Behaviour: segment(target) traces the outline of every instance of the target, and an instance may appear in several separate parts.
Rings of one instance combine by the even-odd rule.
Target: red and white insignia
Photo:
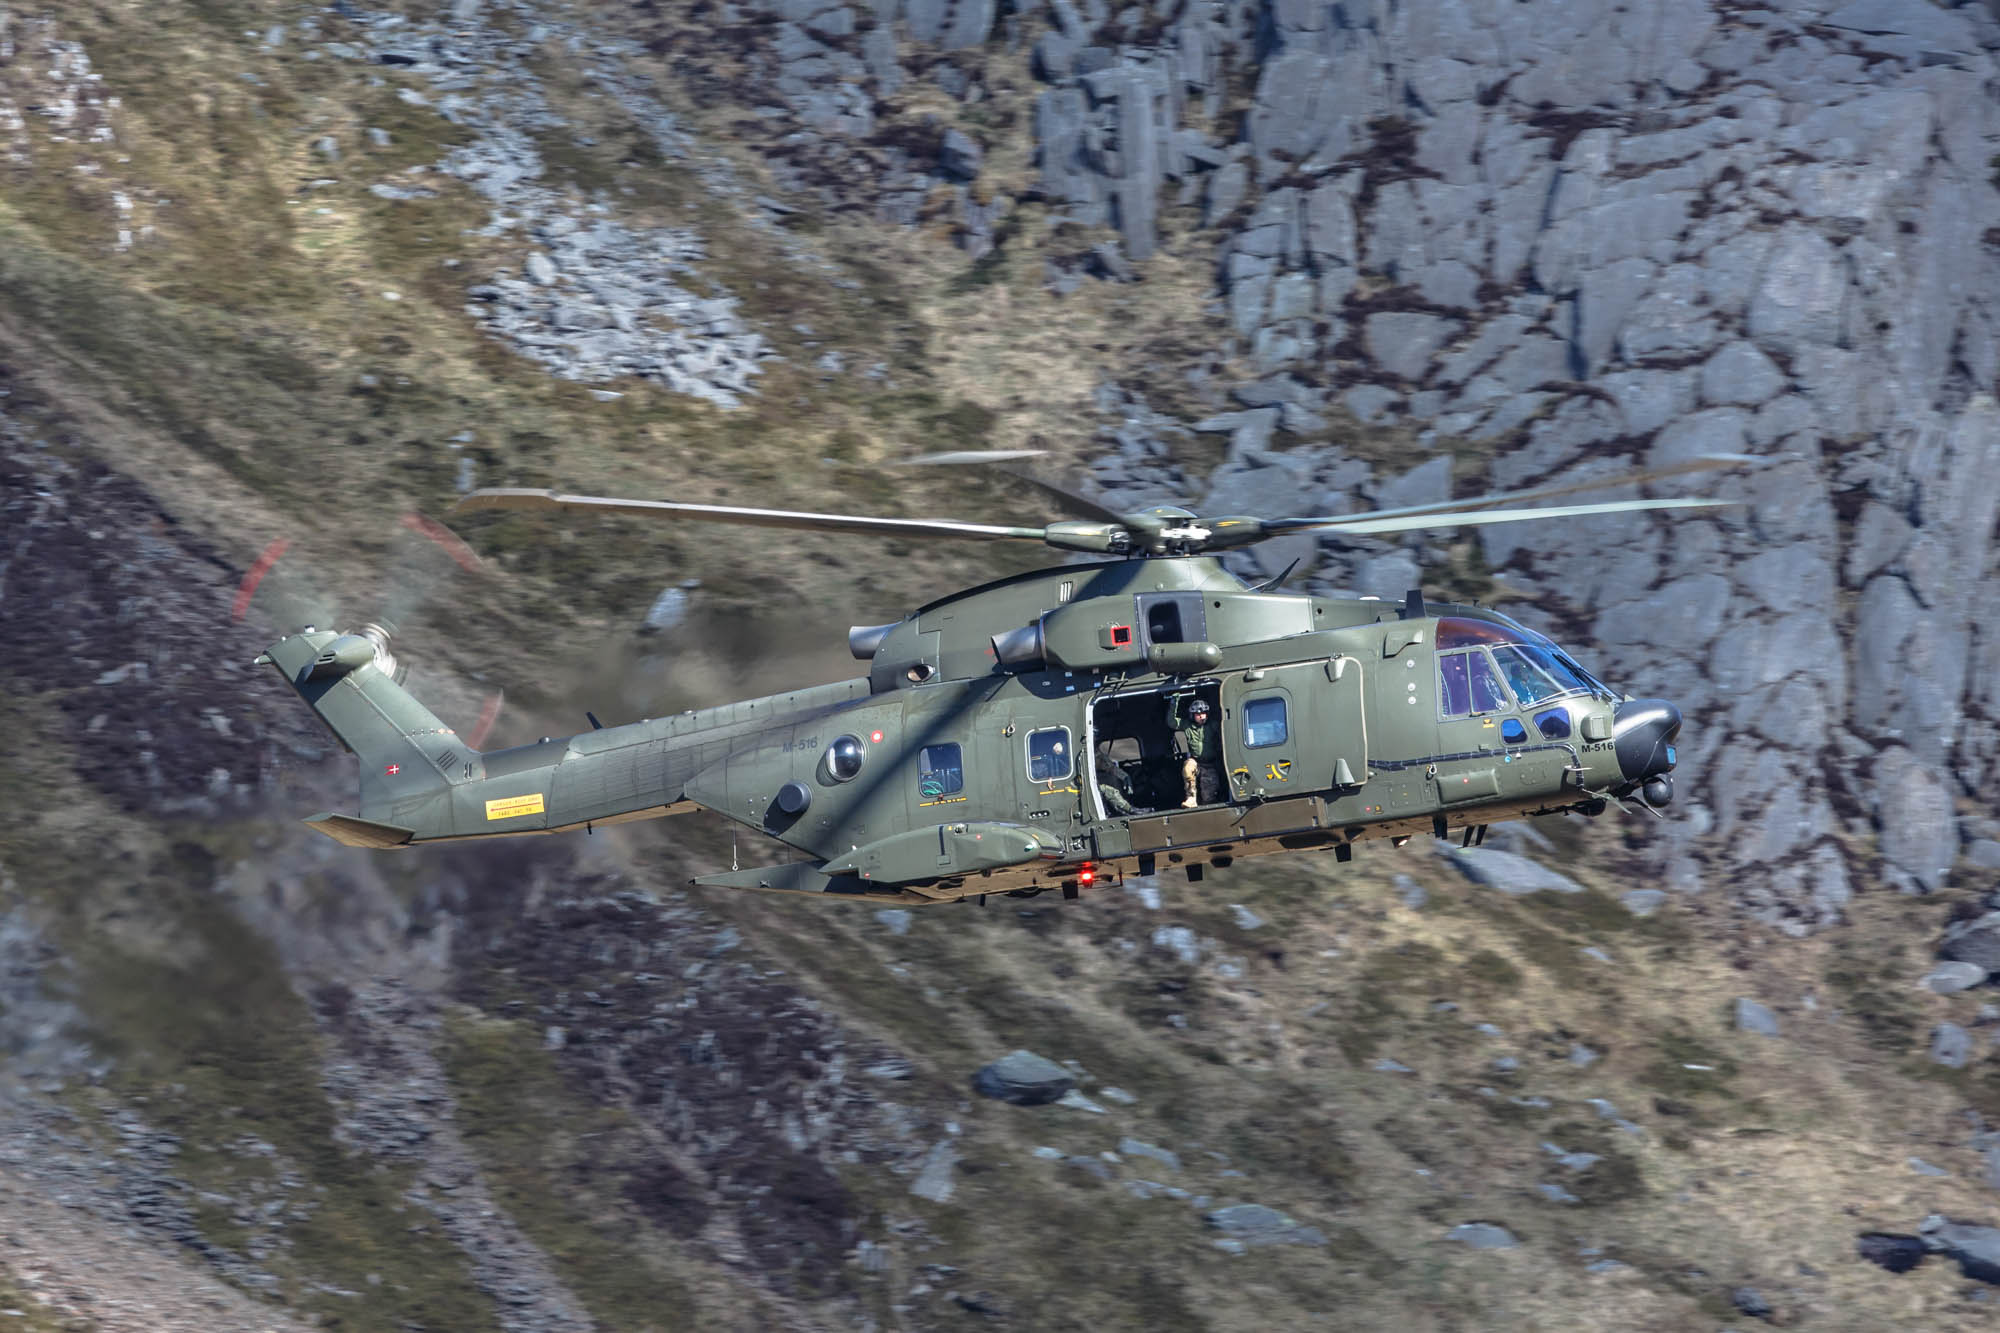
[[[399,774],[402,767],[398,764],[390,764],[385,767],[385,775],[393,776]]]

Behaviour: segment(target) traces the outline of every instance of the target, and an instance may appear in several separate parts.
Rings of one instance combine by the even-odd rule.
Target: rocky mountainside
[[[1391,1323],[1412,1328],[1984,1327],[2000,1276],[1999,823],[1980,796],[1999,758],[1993,533],[2000,496],[2000,21],[1982,4],[1470,1],[1448,4],[935,0],[471,0],[393,5],[104,2],[0,9],[0,918],[0,1316],[34,1328],[1258,1328]],[[461,525],[490,567],[415,589],[398,519],[485,483],[1034,521],[1044,498],[1009,480],[888,467],[921,449],[1033,445],[1103,502],[1327,514],[1740,452],[1720,517],[1493,529],[1473,539],[1268,543],[1244,566],[1391,597],[1412,586],[1499,601],[1635,692],[1678,698],[1689,718],[1672,817],[1502,829],[1483,851],[1384,850],[1347,873],[1298,857],[1193,884],[1138,881],[1070,905],[879,913],[685,890],[687,873],[754,852],[699,819],[512,847],[372,857],[313,838],[294,817],[345,802],[352,766],[248,658],[301,605],[397,610],[422,692],[461,727],[503,698],[502,742],[840,674],[840,634],[993,572],[986,554],[500,517]],[[238,587],[280,537],[286,554],[246,608]]]

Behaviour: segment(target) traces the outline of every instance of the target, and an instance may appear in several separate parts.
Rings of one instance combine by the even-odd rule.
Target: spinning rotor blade
[[[1746,455],[1706,455],[1675,464],[1611,475],[1558,483],[1521,490],[1341,516],[1271,520],[1265,526],[1272,535],[1286,532],[1348,528],[1358,533],[1412,530],[1408,528],[1363,528],[1355,526],[1377,520],[1480,510],[1502,505],[1544,500],[1588,491],[1653,482],[1679,476],[1742,466],[1758,460]],[[1552,510],[1536,516],[1566,516]]]
[[[571,495],[548,490],[494,488],[474,491],[458,502],[453,512],[489,510],[567,510],[690,519],[753,526],[826,531],[897,537],[1043,541],[1048,529],[980,524],[940,519],[903,519]]]
[[[490,577],[492,573],[465,542],[437,521],[412,510],[400,516],[392,545],[392,559],[383,576],[385,603],[373,618],[393,634],[405,626],[440,587],[462,574],[480,578]]]
[[[891,460],[895,466],[944,466],[1011,462],[1044,456],[1045,451],[1038,449],[1015,449],[982,451],[951,451],[928,454],[905,459]]]
[[[241,624],[255,609],[261,617],[286,630],[308,625],[346,630],[376,644],[375,667],[400,682],[408,670],[391,645],[402,631],[423,618],[422,609],[450,579],[493,577],[493,571],[459,538],[433,519],[413,511],[400,515],[384,541],[379,565],[365,581],[379,589],[355,614],[331,591],[332,576],[343,570],[320,563],[303,551],[295,551],[291,537],[278,537],[265,547],[241,580],[231,610],[231,621]],[[481,746],[494,726],[505,700],[498,688],[485,691],[474,722],[461,738],[475,750]],[[481,694],[459,688],[439,706],[457,703],[459,716],[468,716]],[[428,682],[435,692],[444,682]]]
[[[1673,498],[1520,509],[1495,507],[1733,467],[1755,460],[1718,454],[1660,467],[1469,498],[1348,515],[1266,520],[1248,515],[1205,518],[1176,506],[1161,506],[1119,516],[1056,485],[1016,474],[1016,478],[1092,515],[1091,519],[1055,522],[1042,527],[1003,526],[944,519],[905,519],[573,495],[548,490],[503,488],[477,490],[457,503],[456,510],[571,510],[671,517],[754,526],[829,531],[893,537],[1039,541],[1057,549],[1111,555],[1188,555],[1236,548],[1285,534],[1319,531],[1367,535],[1639,511],[1716,508],[1739,502],[1715,499]],[[925,456],[911,463],[993,461],[999,454],[962,453]]]
[[[1734,505],[1738,501],[1703,499],[1657,499],[1513,510],[1478,510],[1458,512],[1436,512],[1384,517],[1358,516],[1350,519],[1278,520],[1265,524],[1265,536],[1308,531],[1328,531],[1356,535],[1367,535],[1569,517],[1651,510],[1719,508]]]
[[[1084,496],[1064,484],[1033,472],[1010,467],[999,467],[1001,475],[1038,490],[1069,512],[1102,523],[1118,525],[1124,522],[1123,516]],[[984,465],[1003,464],[1044,457],[1048,451],[1036,448],[1011,450],[942,452],[894,461],[895,466]]]

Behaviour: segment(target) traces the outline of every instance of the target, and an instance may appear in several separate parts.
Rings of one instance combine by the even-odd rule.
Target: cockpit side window
[[[1504,710],[1513,705],[1493,665],[1484,652],[1475,650],[1469,653],[1473,709],[1476,714]]]
[[[1571,670],[1559,654],[1540,644],[1529,643],[1520,645],[1518,650],[1536,664],[1541,670],[1555,681],[1564,693],[1587,692],[1590,687],[1579,673]]]
[[[1500,711],[1512,705],[1491,661],[1482,649],[1475,649],[1439,655],[1440,687],[1440,712],[1445,718]]]
[[[1436,638],[1438,650],[1469,649],[1481,644],[1489,648],[1522,706],[1528,707],[1559,694],[1588,692],[1609,703],[1620,697],[1544,636],[1501,616],[1491,620],[1454,616],[1439,619]]]
[[[1470,689],[1468,675],[1467,653],[1451,653],[1439,655],[1441,713],[1446,717],[1463,716],[1470,712]]]
[[[1543,700],[1565,692],[1563,688],[1543,670],[1518,646],[1502,646],[1492,650],[1515,695],[1527,706],[1531,707]]]

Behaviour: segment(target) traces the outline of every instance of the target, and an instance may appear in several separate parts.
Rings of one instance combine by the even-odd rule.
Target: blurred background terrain
[[[383,7],[256,0],[69,0],[0,7],[0,1326],[52,1329],[1025,1329],[1989,1327],[2000,1292],[2000,910],[1996,505],[2000,507],[2000,23],[1983,4],[1284,0],[457,1]],[[503,697],[494,746],[852,673],[841,636],[1040,554],[512,515],[459,523],[484,572],[413,558],[402,518],[482,485],[1041,523],[1049,497],[1002,474],[889,466],[929,449],[1024,448],[1110,506],[1335,514],[1727,451],[1760,463],[1707,488],[1746,501],[1714,518],[1590,522],[1388,542],[1272,543],[1241,555],[1246,575],[1302,558],[1317,589],[1478,597],[1549,631],[1618,686],[1679,700],[1690,718],[1671,816],[1515,825],[1469,856],[1429,847],[1277,861],[1045,900],[909,913],[685,889],[687,876],[766,854],[708,818],[393,857],[336,847],[296,818],[349,803],[353,763],[253,656],[299,614],[397,618],[414,688],[463,730]],[[1004,1069],[1066,1096],[1031,1108],[975,1092],[974,1073],[1020,1049]],[[238,587],[277,538],[285,554],[239,616]]]

